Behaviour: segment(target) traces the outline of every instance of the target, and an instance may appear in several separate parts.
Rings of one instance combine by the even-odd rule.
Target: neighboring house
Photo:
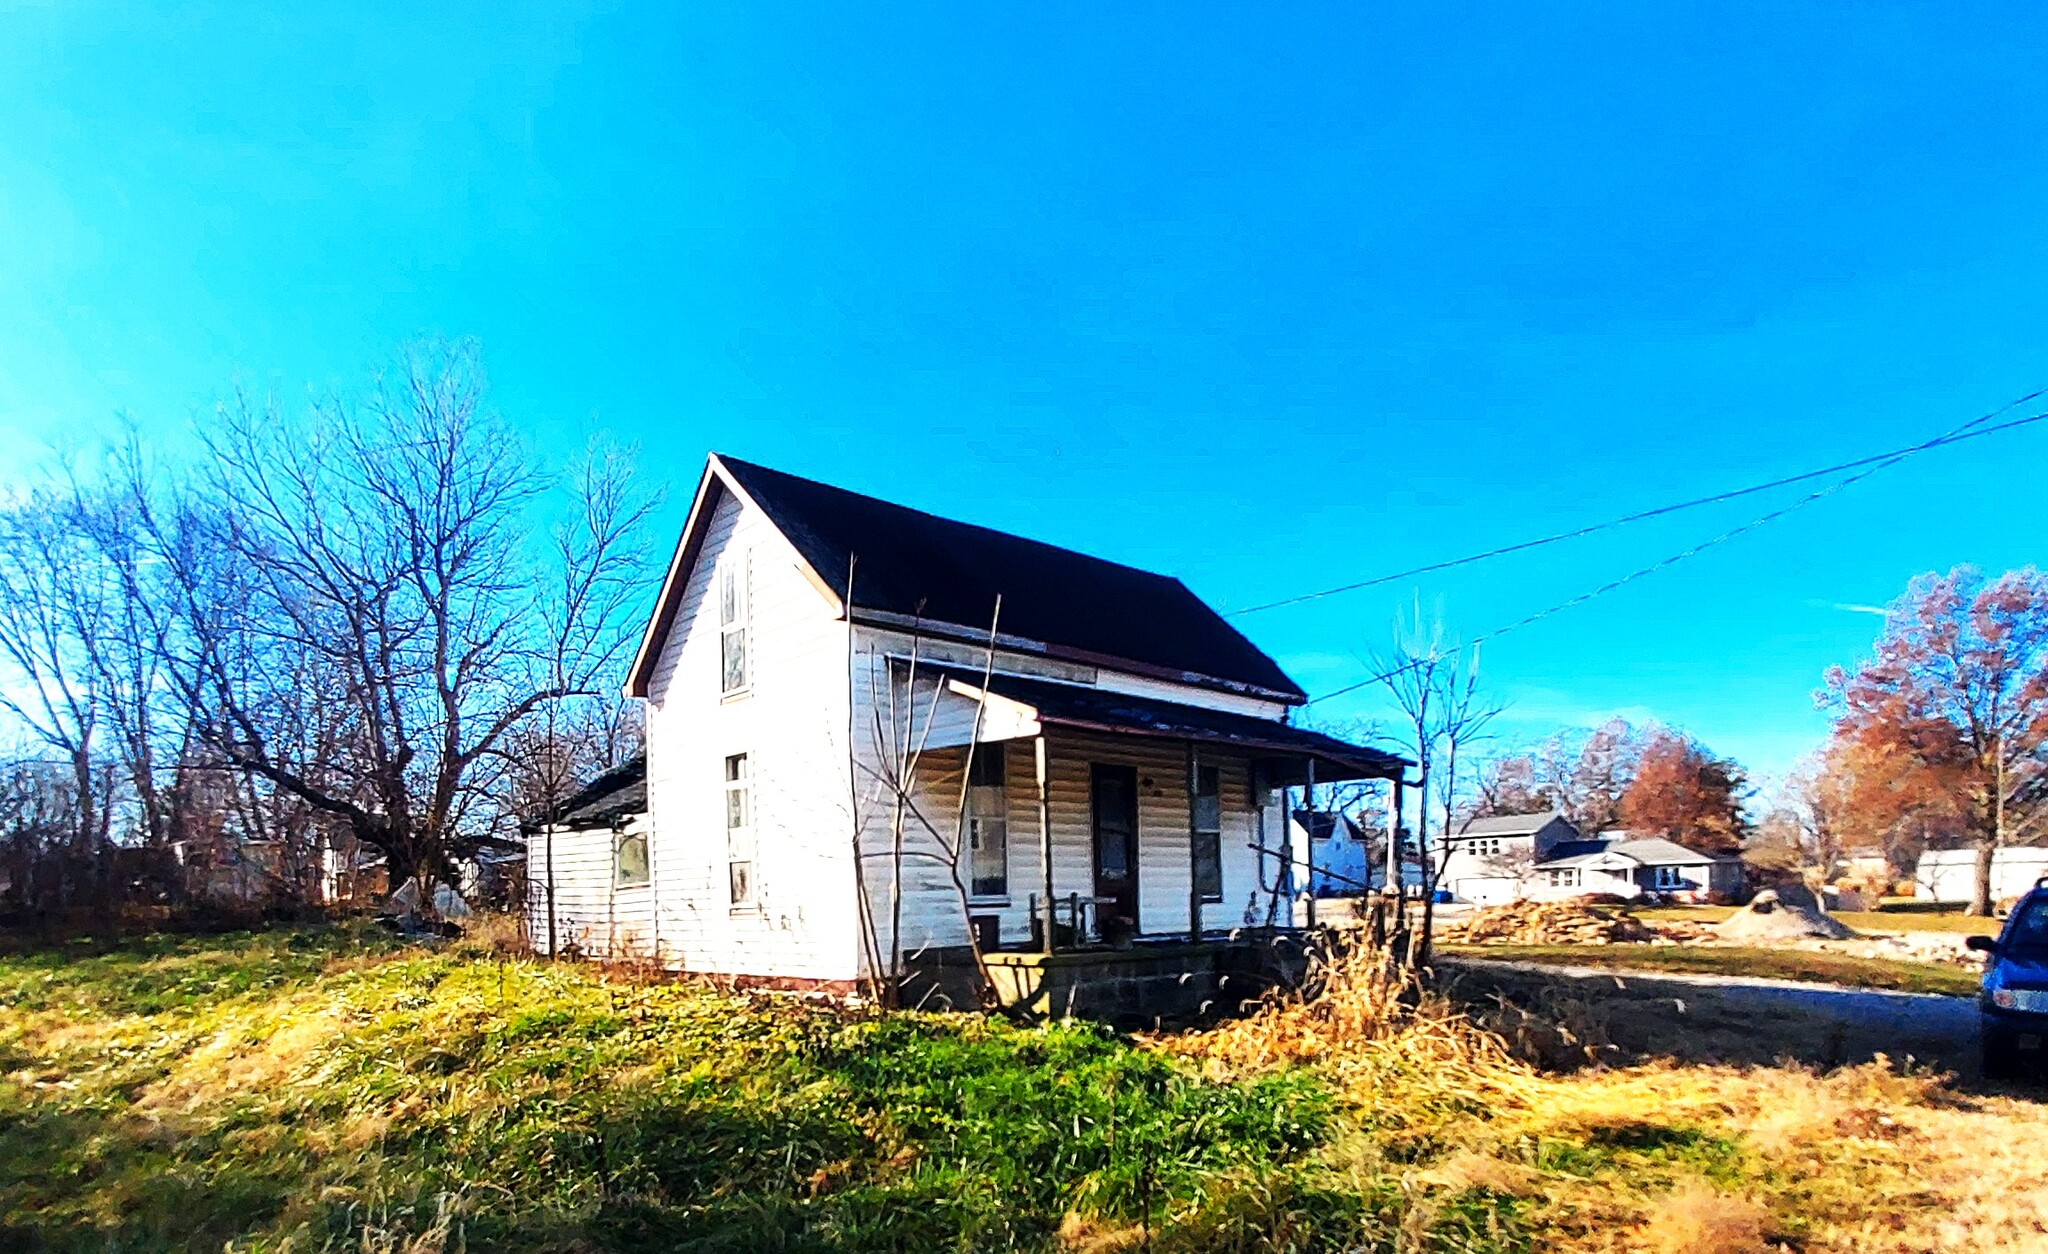
[[[1528,896],[1537,879],[1534,869],[1560,844],[1579,840],[1579,830],[1559,812],[1544,812],[1532,814],[1493,816],[1468,820],[1447,840],[1443,867],[1437,882],[1458,901],[1484,905],[1510,902]]]
[[[1627,898],[1660,897],[1689,902],[1732,899],[1742,891],[1742,864],[1737,857],[1702,853],[1659,837],[1632,838],[1629,833],[1614,831],[1592,839],[1558,843],[1532,869],[1536,884],[1529,895],[1546,899],[1607,894]]]
[[[1914,879],[1915,897],[1941,903],[1969,903],[1974,897],[1977,850],[1966,849],[1928,850],[1919,858]],[[1995,903],[2023,895],[2048,872],[2048,848],[2014,846],[1994,850],[1992,865],[1992,898]]]
[[[1730,856],[1704,854],[1662,838],[1633,838],[1628,832],[1610,831],[1586,839],[1568,819],[1553,813],[1471,819],[1450,841],[1441,882],[1459,902],[1497,904],[1529,898],[1547,900],[1606,894],[1628,898],[1663,896],[1689,901],[1735,897],[1742,889],[1741,860]]]
[[[1307,842],[1312,894],[1317,897],[1349,897],[1382,890],[1385,884],[1384,837],[1366,831],[1345,813],[1296,809],[1293,815],[1293,831],[1297,849]],[[1424,881],[1424,869],[1411,850],[1405,847],[1401,873],[1404,886],[1418,890]]]
[[[716,455],[710,458],[628,682],[646,703],[646,902],[636,942],[668,967],[765,985],[851,991],[867,980],[939,979],[964,967],[972,928],[1005,1002],[1081,1011],[1142,986],[1224,987],[1258,946],[1239,936],[1282,920],[1294,885],[1284,873],[1289,793],[1307,783],[1399,776],[1401,759],[1290,725],[1288,715],[1306,696],[1269,658],[1177,580],[932,515]],[[606,928],[616,928],[622,845],[606,860],[600,825],[552,825],[528,835],[530,881],[540,885],[548,838],[555,839],[554,915],[590,932],[593,900],[607,900]],[[528,928],[545,926],[544,888]]]
[[[172,840],[169,849],[180,870],[186,891],[201,900],[222,905],[252,906],[271,902],[283,895],[288,888],[283,869],[280,844],[272,840],[239,839],[225,836],[202,840]]]

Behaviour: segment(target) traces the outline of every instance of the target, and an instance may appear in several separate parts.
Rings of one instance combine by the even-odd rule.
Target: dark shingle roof
[[[1401,757],[1272,719],[1208,709],[1092,687],[997,674],[987,681],[987,691],[1034,708],[1042,722],[1086,729],[1157,736],[1226,745],[1288,758],[1313,757],[1335,769],[1318,770],[1319,779],[1380,777],[1398,772],[1408,764]],[[928,664],[920,669],[938,674],[974,689],[982,687],[982,675],[968,670]]]
[[[647,809],[646,760],[642,753],[592,779],[556,807],[552,816],[538,815],[523,825],[530,831],[549,825],[571,828],[601,827],[617,819],[645,813]]]
[[[990,529],[947,519],[720,455],[718,460],[834,591],[847,587],[849,555],[854,555],[853,601],[860,608],[985,629],[997,595],[1002,595],[1001,632],[1107,661],[1125,660],[1172,673],[1205,676],[1300,699],[1306,695],[1276,664],[1178,580]]]

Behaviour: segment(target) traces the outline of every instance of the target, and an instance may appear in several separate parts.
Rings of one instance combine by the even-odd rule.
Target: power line
[[[1928,441],[1741,488],[1648,509],[1567,531],[1388,574],[1230,611],[1223,616],[1233,618],[1304,603],[1466,565],[1582,537],[1645,520],[1731,500],[1867,466],[1883,467],[1912,454],[2028,426],[2048,419],[2048,411],[1975,430],[1978,425],[2048,393],[2048,387],[2019,398],[1951,432]]]
[[[1812,472],[1766,486],[1777,486],[1851,467],[1862,467],[1857,472],[1715,536],[1558,603],[1481,634],[1466,642],[1475,646],[1530,625],[1591,600],[1713,548],[1844,489],[1919,452],[1947,444],[2048,419],[2048,412],[1986,428],[1981,425],[2017,406],[2048,393],[2048,387],[2019,398],[1928,441],[1819,472]],[[1305,704],[1314,704],[1379,683],[1434,660],[1422,657],[1312,698]],[[1760,486],[1738,494],[1762,490]]]

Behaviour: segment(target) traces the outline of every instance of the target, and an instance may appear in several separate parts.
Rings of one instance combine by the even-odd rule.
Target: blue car
[[[2029,1067],[2039,1068],[2048,1054],[2048,879],[2043,880],[2014,906],[1999,937],[1970,936],[1969,948],[1988,953],[1979,1002],[1983,1072],[1988,1079],[2006,1079]]]

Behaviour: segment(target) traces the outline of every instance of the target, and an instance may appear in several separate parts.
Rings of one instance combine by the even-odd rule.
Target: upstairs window
[[[1197,765],[1195,772],[1191,833],[1193,886],[1204,902],[1221,902],[1222,896],[1220,777],[1219,767]]]
[[[754,900],[754,823],[749,756],[743,753],[729,756],[725,759],[725,821],[730,902],[734,906],[751,905]]]
[[[649,882],[648,842],[646,832],[621,833],[614,835],[614,884],[619,887],[643,886]]]
[[[977,899],[1006,898],[1009,892],[1008,880],[1006,762],[1005,747],[1001,742],[970,747],[967,818],[970,859],[970,894]]]
[[[749,594],[750,575],[748,556],[743,552],[731,555],[718,569],[718,584],[721,655],[721,693],[727,695],[746,691],[750,685]]]

